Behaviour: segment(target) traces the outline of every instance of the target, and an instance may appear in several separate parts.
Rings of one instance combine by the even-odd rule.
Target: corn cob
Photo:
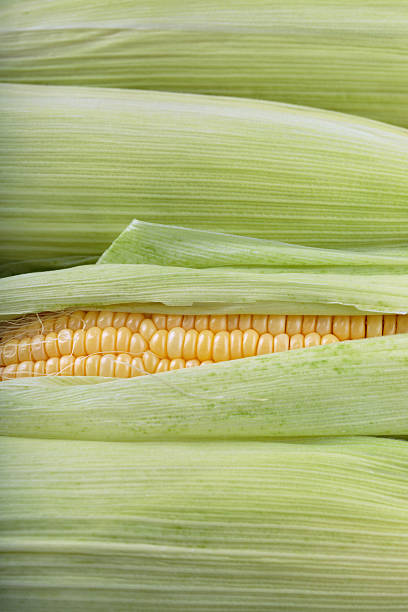
[[[404,130],[360,118],[276,103],[152,92],[16,85],[0,85],[1,152],[8,167],[0,187],[3,204],[0,213],[0,259],[20,272],[32,270],[37,259],[39,269],[61,267],[87,257],[98,256],[135,216],[143,220],[232,233],[329,248],[394,247],[406,246],[408,219],[406,196],[408,189],[408,140]]]
[[[272,353],[329,344],[342,341],[384,336],[408,332],[408,315],[357,315],[353,316],[273,315],[151,315],[106,311],[78,311],[53,318],[49,315],[28,326],[15,322],[0,344],[0,380],[32,376],[59,375],[68,376],[83,375],[127,378]]]
[[[7,2],[3,0],[0,10],[0,21],[2,25],[0,81],[40,84],[90,85],[226,95],[269,99],[353,113],[408,127],[407,99],[408,95],[407,28],[408,12],[405,0],[307,0],[255,0],[185,2],[181,0],[114,0],[95,0],[85,5],[81,0],[55,0],[44,3],[22,0]]]

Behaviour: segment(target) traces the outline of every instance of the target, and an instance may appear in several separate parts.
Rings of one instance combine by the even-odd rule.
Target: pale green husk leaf
[[[366,438],[323,440],[306,443],[161,443],[127,444],[0,438],[2,495],[0,501],[2,532],[0,540],[2,574],[0,581],[3,610],[10,612],[156,612],[160,610],[179,612],[286,610],[297,612],[335,611],[340,612],[401,612],[407,605],[408,545],[408,445],[402,441]]]
[[[40,84],[120,87],[236,96],[269,99],[353,113],[408,127],[408,7],[405,0],[238,0],[231,1],[139,0],[55,0],[48,2],[33,0],[3,0],[0,7],[1,43],[0,81]]]
[[[325,111],[270,102],[180,94],[77,87],[55,87],[3,84],[0,88],[0,134],[4,173],[0,188],[2,203],[0,214],[0,257],[5,264],[39,259],[61,267],[63,258],[98,256],[135,217],[142,220],[328,248],[405,246],[408,233],[408,140],[406,130],[360,118]]]
[[[334,435],[408,435],[408,333],[395,336],[358,340],[261,356],[128,379],[114,379],[83,377],[52,377],[19,379],[2,382],[0,386],[2,406],[0,413],[0,434],[28,437],[130,441],[158,439],[214,438],[231,439],[262,437]]]
[[[402,266],[353,269],[349,267],[308,269],[302,268],[221,268],[199,269],[141,264],[106,264],[74,267],[68,269],[26,274],[0,279],[0,315],[2,319],[18,315],[71,308],[96,308],[142,312],[167,312],[198,313],[234,313],[241,312],[271,314],[278,313],[301,314],[355,314],[359,312],[408,313],[408,270]]]
[[[404,248],[380,248],[345,250],[323,249],[285,243],[273,240],[264,240],[217,232],[146,222],[135,219],[130,223],[101,256],[98,260],[97,264],[150,264],[198,268],[223,267],[257,267],[261,266],[272,267],[319,267],[330,266],[336,268],[340,266],[350,266],[350,275],[353,271],[353,267],[370,266],[403,266],[408,269],[408,245]]]

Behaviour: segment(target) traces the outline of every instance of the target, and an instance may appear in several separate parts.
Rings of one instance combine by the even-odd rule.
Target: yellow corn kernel
[[[115,377],[124,378],[130,378],[132,357],[128,354],[119,354],[115,360]]]
[[[184,339],[183,348],[183,352],[182,357],[186,360],[192,360],[196,358],[197,352],[198,334],[197,330],[190,328],[186,333]]]
[[[315,346],[319,346],[321,342],[321,335],[316,332],[313,332],[306,334],[304,340],[304,346],[307,348]]]
[[[33,361],[29,360],[25,361],[23,361],[18,364],[16,370],[16,378],[26,377],[30,377],[33,376]]]
[[[186,367],[186,363],[185,360],[176,358],[176,359],[171,360],[170,363],[169,370],[183,369]]]
[[[6,365],[3,370],[2,379],[5,380],[12,379],[16,378],[17,364],[18,363],[11,363],[13,364]]]
[[[351,339],[360,339],[365,338],[366,332],[366,317],[358,315],[351,317],[350,334]]]
[[[101,336],[101,349],[100,349],[102,353],[110,353],[116,351],[116,341],[117,331],[113,326],[108,326],[103,329]]]
[[[231,359],[238,359],[242,358],[243,354],[242,350],[243,336],[243,332],[238,329],[234,329],[230,334],[230,353]]]
[[[68,323],[67,327],[72,330],[75,331],[84,327],[84,322],[85,312],[83,311],[75,311],[70,315],[68,319]]]
[[[268,323],[268,319],[267,315],[253,315],[252,320],[252,324],[253,328],[258,334],[262,334],[266,332],[267,332]]]
[[[259,334],[253,329],[247,329],[243,335],[243,340],[242,345],[243,357],[248,357],[256,355],[257,350],[257,346],[259,338]]]
[[[130,344],[132,333],[128,327],[122,326],[117,329],[116,340],[116,351],[121,353],[125,353],[129,352]]]
[[[339,342],[338,338],[332,334],[325,334],[321,339],[321,345],[325,345],[337,342]]]
[[[194,329],[195,325],[195,316],[193,315],[183,315],[182,325],[181,325],[186,331]]]
[[[396,333],[397,319],[397,315],[384,315],[383,328],[383,335],[392,335]]]
[[[142,359],[139,357],[134,357],[131,362],[131,371],[130,376],[133,377],[139,376],[146,375],[146,371],[145,371]]]
[[[142,336],[138,333],[133,333],[130,340],[129,353],[133,356],[141,356],[148,346],[147,343]]]
[[[92,327],[86,331],[85,341],[85,345],[86,353],[90,355],[101,352],[101,340],[102,332],[101,328],[96,327]]]
[[[212,331],[207,329],[200,332],[199,335],[197,345],[197,358],[201,361],[209,361],[212,357],[212,348],[214,335]]]
[[[83,324],[83,329],[85,329],[86,330],[96,326],[97,318],[99,313],[96,311],[89,311],[85,313]]]
[[[225,315],[211,315],[209,319],[209,329],[215,333],[226,330],[227,326],[227,319]]]
[[[295,334],[300,334],[302,329],[303,317],[302,315],[288,315],[286,321],[286,333],[290,336],[297,335]]]
[[[209,316],[205,315],[199,315],[197,316],[196,317],[195,324],[195,328],[198,332],[208,330],[209,328]]]
[[[115,377],[115,361],[116,357],[112,354],[106,354],[101,357],[99,369],[99,375],[105,377]]]
[[[141,323],[139,327],[139,332],[143,339],[147,341],[148,342],[156,331],[157,331],[157,328],[151,319],[145,318]]]
[[[380,315],[368,315],[366,318],[366,336],[367,338],[371,337],[375,337],[382,336],[383,326],[383,317]]]
[[[239,315],[227,315],[227,327],[228,331],[238,330],[239,320]]]
[[[72,329],[66,328],[59,331],[57,335],[57,339],[58,349],[60,355],[69,355],[72,353],[73,339],[73,335],[74,333]]]
[[[8,341],[3,347],[3,361],[6,366],[17,363],[18,361],[18,356],[17,351],[18,345],[17,341]]]
[[[192,360],[187,360],[185,363],[185,367],[187,368],[199,366],[200,364],[200,362],[196,359],[190,359]],[[158,369],[157,368],[156,373],[158,372]]]
[[[53,331],[57,333],[62,330],[67,328],[68,326],[68,321],[69,317],[67,315],[63,315],[57,318],[56,317],[53,327]]]
[[[49,358],[59,357],[60,355],[58,347],[58,337],[56,332],[50,332],[46,335],[45,340],[45,350]]]
[[[159,314],[152,314],[152,320],[158,330],[167,329],[167,315]]]
[[[333,319],[332,330],[334,335],[340,340],[348,340],[350,337],[350,316],[334,316]]]
[[[126,320],[125,326],[129,328],[132,333],[134,333],[138,332],[140,324],[144,319],[144,315],[139,313],[133,313],[129,314]]]
[[[112,327],[116,328],[114,329],[119,329],[126,326],[127,313],[123,312],[115,312],[113,318],[112,323]]]
[[[305,336],[311,333],[315,332],[317,320],[317,316],[315,315],[304,315],[302,325],[302,332]]]
[[[99,371],[101,356],[97,354],[92,354],[94,355],[90,355],[86,358],[85,369],[85,375],[88,376],[99,376]]]
[[[408,333],[408,315],[398,315],[397,318],[397,324],[396,333]]]
[[[320,334],[322,336],[330,334],[332,330],[332,321],[333,317],[331,316],[321,315],[317,317],[316,328],[316,332]]]
[[[74,367],[74,376],[85,376],[85,368],[87,359],[88,358],[84,356],[80,356],[75,358]]]
[[[46,375],[58,375],[60,371],[60,363],[59,357],[50,357],[46,362],[45,367],[46,371]]]
[[[161,359],[156,369],[156,373],[165,372],[166,372],[169,370],[170,364],[170,360],[166,359]]]
[[[26,336],[20,340],[18,344],[17,351],[18,362],[30,361],[32,360],[31,347],[31,338]]]
[[[86,333],[83,328],[78,330],[74,331],[73,338],[73,345],[72,352],[75,357],[85,356],[86,352],[85,345]]]
[[[60,372],[59,372],[61,376],[73,376],[74,372],[74,364],[75,360],[74,356],[70,355],[64,355],[60,358],[59,369],[60,367]]]
[[[245,331],[252,328],[252,315],[244,314],[243,314],[239,316],[239,328],[241,331]]]
[[[33,376],[44,376],[46,373],[46,361],[44,360],[41,360],[34,362],[33,372]]]
[[[143,366],[146,372],[153,374],[158,366],[160,359],[151,351],[145,351],[142,356]]]
[[[167,341],[167,354],[170,359],[178,359],[182,357],[183,351],[184,338],[186,333],[184,329],[180,327],[174,327],[169,331]]]
[[[272,334],[268,333],[264,333],[260,335],[257,348],[257,353],[258,355],[267,354],[273,353],[274,341]]]
[[[268,318],[268,332],[275,336],[285,333],[286,325],[286,316],[282,315],[270,315]]]
[[[108,328],[112,327],[113,321],[114,313],[110,311],[100,311],[97,318],[96,325],[96,326],[101,328],[102,329]]]
[[[302,348],[304,347],[304,338],[303,334],[297,333],[290,337],[290,350]]]
[[[174,328],[177,327],[181,327],[182,323],[183,316],[181,315],[168,315],[167,318],[167,330],[169,331]]]
[[[220,331],[215,334],[213,342],[212,356],[215,362],[230,360],[230,351],[229,342],[230,334],[226,331]]]
[[[287,351],[289,348],[289,336],[285,333],[281,333],[274,337],[274,352],[278,352]]]

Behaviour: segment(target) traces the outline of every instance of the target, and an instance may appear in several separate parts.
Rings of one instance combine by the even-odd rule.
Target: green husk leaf
[[[86,377],[52,377],[19,379],[1,382],[0,434],[27,437],[122,441],[161,439],[240,439],[244,438],[334,435],[408,435],[408,334],[401,335],[352,341],[225,362],[129,379],[102,379]]]
[[[296,612],[336,611],[401,612],[407,604],[408,540],[408,445],[403,441],[362,438],[289,443],[145,443],[140,445],[1,438],[2,473],[1,520],[1,598],[6,612],[90,612],[225,611],[292,610]]]
[[[281,101],[353,113],[408,127],[408,8],[405,0],[287,0],[283,3],[276,0],[250,0],[186,2],[182,0],[88,0],[54,0],[50,2],[35,2],[31,0],[3,0],[0,10],[0,22],[2,26],[0,81],[54,85],[86,85],[238,96]]]
[[[408,231],[408,138],[405,130],[357,117],[277,103],[183,94],[76,87],[55,87],[3,84],[0,88],[0,134],[4,173],[0,186],[0,257],[4,263],[46,259],[63,258],[99,256],[133,219],[255,237],[324,248],[397,247],[406,248]]]
[[[264,240],[229,234],[146,222],[134,219],[113,242],[98,260],[97,264],[149,264],[195,268],[228,267],[295,267],[350,266],[350,274],[354,267],[369,266],[403,266],[408,270],[408,245],[405,249],[387,248],[378,251],[374,246],[369,250],[345,250],[323,249],[284,243],[273,240]]]
[[[350,274],[350,268],[285,269],[273,268],[225,268],[197,269],[139,264],[107,264],[74,267],[62,270],[26,274],[0,279],[0,315],[3,319],[19,315],[44,311],[55,311],[70,308],[96,308],[142,312],[165,312],[174,307],[185,313],[240,312],[272,314],[276,313],[303,314],[310,311],[316,314],[352,314],[357,312],[408,313],[408,272],[403,266],[373,268],[369,267]]]

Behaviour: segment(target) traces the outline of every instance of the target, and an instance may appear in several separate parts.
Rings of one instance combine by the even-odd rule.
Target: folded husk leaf
[[[408,138],[405,130],[361,118],[277,103],[179,94],[90,88],[1,85],[1,150],[4,157],[4,175],[0,189],[3,204],[0,213],[0,257],[5,264],[28,261],[27,271],[33,269],[30,260],[41,259],[40,269],[44,269],[44,259],[61,267],[64,258],[98,256],[133,219],[212,230],[326,248],[406,246],[408,230]]]
[[[224,313],[354,314],[371,312],[404,314],[408,312],[408,274],[405,266],[356,267],[286,268],[212,268],[198,269],[144,264],[108,264],[83,266],[59,270],[26,274],[0,279],[0,318],[5,319],[19,315],[72,308],[91,308],[140,312]]]
[[[153,264],[165,266],[175,266],[195,268],[227,267],[305,267],[305,268],[350,266],[350,273],[356,268],[363,266],[404,266],[408,271],[408,247],[371,248],[347,250],[322,249],[280,242],[273,240],[264,240],[230,234],[145,222],[134,219],[113,242],[97,261],[98,264]]]
[[[126,612],[167,610],[177,612],[259,610],[327,611],[399,612],[407,606],[408,544],[408,445],[403,441],[362,438],[289,443],[145,443],[140,445],[0,438],[2,496],[0,500],[2,531],[0,542],[2,572],[0,580],[3,609],[9,612]]]
[[[2,30],[0,50],[0,80],[36,84],[105,86],[225,95],[269,99],[353,113],[408,127],[408,10],[405,0],[307,0],[250,0],[186,2],[182,0],[114,0],[56,0],[45,2],[3,0],[0,12]]]

